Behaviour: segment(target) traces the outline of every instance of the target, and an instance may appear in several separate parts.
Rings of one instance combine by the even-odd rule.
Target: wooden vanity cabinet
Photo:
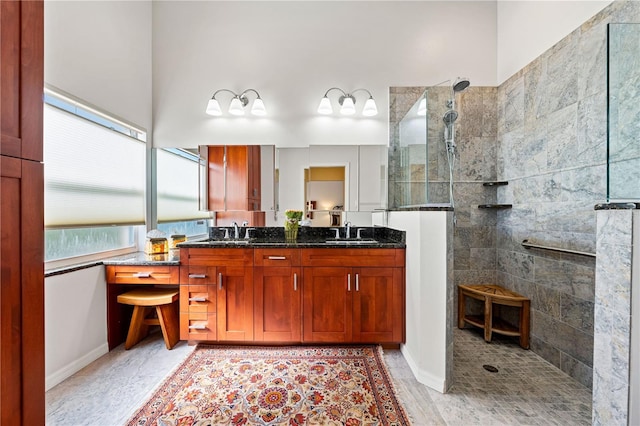
[[[300,249],[255,249],[254,254],[254,341],[277,342],[301,342],[302,318],[302,280],[300,264]]]
[[[253,341],[253,249],[233,248],[190,248],[181,250],[181,302],[180,317],[181,339],[196,341]]]
[[[302,260],[304,281],[303,294],[303,342],[345,342],[398,343],[404,341],[404,250],[396,249],[320,249],[303,249]]]

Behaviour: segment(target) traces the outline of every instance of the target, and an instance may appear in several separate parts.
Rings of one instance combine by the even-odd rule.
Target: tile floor
[[[591,391],[530,351],[522,350],[514,340],[497,338],[490,345],[484,342],[481,335],[476,331],[456,329],[454,339],[454,386],[448,394],[441,394],[422,385],[416,381],[399,350],[385,350],[385,359],[400,398],[413,425],[591,425]],[[80,425],[104,426],[125,424],[127,420],[171,371],[176,368],[194,347],[181,342],[171,351],[166,350],[160,334],[156,333],[137,345],[134,350],[126,351],[120,346],[47,392],[47,424],[71,426]],[[484,363],[495,366],[499,371],[493,374],[483,368]]]

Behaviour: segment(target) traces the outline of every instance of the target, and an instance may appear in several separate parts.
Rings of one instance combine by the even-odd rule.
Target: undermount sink
[[[335,239],[331,240],[326,240],[325,242],[326,244],[343,245],[355,245],[376,244],[379,242],[378,241],[371,239]]]

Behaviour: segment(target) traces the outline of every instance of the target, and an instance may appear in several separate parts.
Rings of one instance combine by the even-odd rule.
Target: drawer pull
[[[207,328],[205,324],[196,324],[188,326],[189,329],[196,330],[204,330]]]
[[[268,259],[271,260],[286,260],[286,256],[268,256]]]
[[[297,291],[297,273],[294,273],[294,291]]]
[[[191,280],[191,278],[196,279],[205,279],[207,277],[206,274],[189,274],[188,276]]]
[[[351,274],[348,274],[348,291],[351,291]]]
[[[359,275],[357,272],[355,276],[356,280],[356,284],[355,282],[356,288],[356,292],[360,291],[359,290]]]
[[[219,273],[218,275],[218,279],[219,289],[222,290],[222,273]]]
[[[204,297],[192,297],[187,300],[191,301],[198,302],[204,302],[208,300]]]
[[[137,278],[149,278],[151,277],[151,273],[149,272],[137,272],[139,273],[134,273],[133,276]]]

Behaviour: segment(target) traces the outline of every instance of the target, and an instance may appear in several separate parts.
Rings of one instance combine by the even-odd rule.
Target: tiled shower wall
[[[589,387],[592,383],[595,261],[591,258],[534,249],[524,249],[521,244],[524,238],[539,244],[595,252],[596,240],[596,219],[594,204],[606,200],[607,61],[606,54],[606,23],[611,22],[640,22],[640,3],[626,1],[613,3],[501,85],[498,90],[498,179],[509,181],[509,186],[498,188],[498,203],[513,203],[513,209],[498,213],[497,228],[497,282],[532,299],[531,324],[531,349]]]

